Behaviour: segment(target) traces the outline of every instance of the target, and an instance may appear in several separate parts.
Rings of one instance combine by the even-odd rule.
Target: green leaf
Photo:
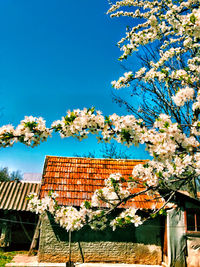
[[[53,190],[49,190],[48,195],[48,196],[52,196],[50,195],[55,191]]]
[[[160,215],[166,215],[166,211],[163,209],[162,208],[159,212]]]
[[[164,125],[165,128],[169,128],[170,125],[169,122],[165,122]]]
[[[161,72],[162,73],[166,74],[167,75],[168,75],[168,71],[166,69],[162,69]]]
[[[27,122],[23,124],[26,126],[24,127],[28,127],[31,131],[32,130],[37,126],[37,123],[35,122]]]
[[[150,214],[151,219],[152,218],[154,218],[158,215],[155,213],[154,213]]]
[[[90,209],[91,207],[91,203],[89,201],[85,201],[84,204],[84,205],[86,209]]]
[[[74,112],[71,112],[70,117],[66,116],[65,117],[65,122],[66,124],[70,124],[72,122],[76,119],[76,116]]]
[[[156,152],[153,152],[153,157],[155,158],[159,157],[158,156]]]
[[[128,144],[130,140],[130,136],[131,136],[128,130],[122,129],[121,134],[123,137],[127,142]]]
[[[124,177],[121,177],[120,180],[121,182],[125,182],[126,181]]]
[[[110,120],[109,116],[105,116],[105,123],[107,124],[111,124],[111,120]]]
[[[196,18],[194,14],[193,13],[190,17],[190,20],[194,25],[196,21]]]
[[[98,193],[102,195],[103,194],[103,190],[101,188],[100,190],[99,188]]]
[[[93,108],[89,108],[87,111],[87,112],[91,111],[92,115],[94,113],[95,109],[95,107],[91,107]]]

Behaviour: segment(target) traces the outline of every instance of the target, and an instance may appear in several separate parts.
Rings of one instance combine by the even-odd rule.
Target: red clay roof
[[[43,173],[40,195],[41,198],[47,195],[50,190],[53,190],[58,193],[59,197],[57,199],[59,205],[74,206],[80,206],[84,200],[90,200],[94,191],[103,187],[104,185],[104,179],[108,178],[111,173],[120,173],[125,179],[132,175],[132,170],[134,166],[145,162],[144,160],[102,159],[85,158],[65,157],[47,156],[45,162]],[[132,206],[136,208],[151,209],[155,207],[157,208],[161,207],[163,203],[161,199],[155,200],[151,197],[145,194],[136,197],[124,205],[128,207]],[[144,189],[141,188],[135,188],[133,192],[134,193]]]

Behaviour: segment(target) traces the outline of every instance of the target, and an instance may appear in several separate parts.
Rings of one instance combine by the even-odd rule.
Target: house
[[[25,182],[36,183],[41,183],[42,175],[41,173],[24,173],[23,177],[23,181]]]
[[[78,231],[72,232],[72,261],[77,262],[97,262],[149,264],[154,265],[163,263],[163,266],[176,266],[184,267],[187,259],[189,267],[200,267],[199,263],[200,259],[199,251],[200,245],[200,222],[199,218],[200,210],[200,201],[192,198],[181,192],[177,192],[173,198],[174,205],[167,209],[167,216],[159,216],[153,219],[147,221],[142,225],[138,227],[131,226],[113,231],[110,227],[103,231],[95,231],[86,226],[82,229]],[[64,157],[55,157],[47,156],[45,161],[40,194],[40,198],[45,197],[50,190],[54,190],[59,195],[57,199],[59,205],[79,207],[84,200],[90,200],[94,191],[104,186],[104,181],[111,173],[121,173],[124,178],[131,176],[133,167],[137,164],[143,163],[146,161],[136,160],[123,160]],[[46,213],[41,217],[40,238],[38,256],[40,261],[63,262],[68,261],[69,253],[68,233],[56,223],[50,214]],[[146,194],[143,194],[126,203],[126,207],[133,207],[147,211],[161,208],[163,204],[162,198],[154,199]],[[135,188],[133,192],[138,192],[142,188]]]
[[[28,209],[28,201],[26,197],[30,192],[39,193],[40,183],[27,183],[16,180],[14,181],[0,182],[0,249],[28,249],[30,246],[38,219],[38,215],[31,213]]]

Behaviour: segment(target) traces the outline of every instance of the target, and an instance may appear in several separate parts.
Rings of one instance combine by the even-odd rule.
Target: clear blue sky
[[[125,114],[127,112],[112,102],[110,81],[118,78],[123,71],[117,59],[121,53],[116,44],[124,34],[128,23],[127,19],[111,19],[106,13],[109,6],[106,0],[79,0],[75,1],[61,0],[17,0],[0,1],[0,93],[2,114],[0,118],[2,125],[11,123],[16,126],[26,115],[41,116],[46,119],[48,127],[55,120],[59,119],[70,109],[94,106],[106,115],[114,113]],[[24,172],[42,172],[45,155],[71,156],[94,150],[98,151],[100,147],[94,137],[80,142],[71,138],[63,140],[56,136],[51,139],[34,149],[18,144],[11,148],[1,149],[0,154],[0,167],[8,166],[10,170],[20,170]],[[128,153],[132,152],[134,158],[146,158],[147,154],[142,148],[136,149],[131,148]]]

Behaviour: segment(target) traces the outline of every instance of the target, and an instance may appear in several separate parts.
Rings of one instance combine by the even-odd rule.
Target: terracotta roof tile
[[[111,173],[121,173],[125,179],[132,175],[132,170],[135,165],[144,163],[144,160],[126,160],[122,159],[118,160],[114,159],[96,159],[86,158],[64,157],[57,157],[47,156],[45,162],[43,173],[40,195],[41,198],[47,195],[50,190],[57,192],[59,196],[57,200],[59,205],[67,205],[80,206],[83,200],[90,200],[93,193],[96,189],[101,189],[104,185],[104,179],[108,178]],[[153,198],[145,194],[135,197],[134,199],[127,202],[124,207],[128,207],[132,206],[139,208],[151,209],[155,207],[158,208],[162,206],[163,202],[159,199],[155,201]],[[134,188],[133,193],[139,192],[143,188]]]

